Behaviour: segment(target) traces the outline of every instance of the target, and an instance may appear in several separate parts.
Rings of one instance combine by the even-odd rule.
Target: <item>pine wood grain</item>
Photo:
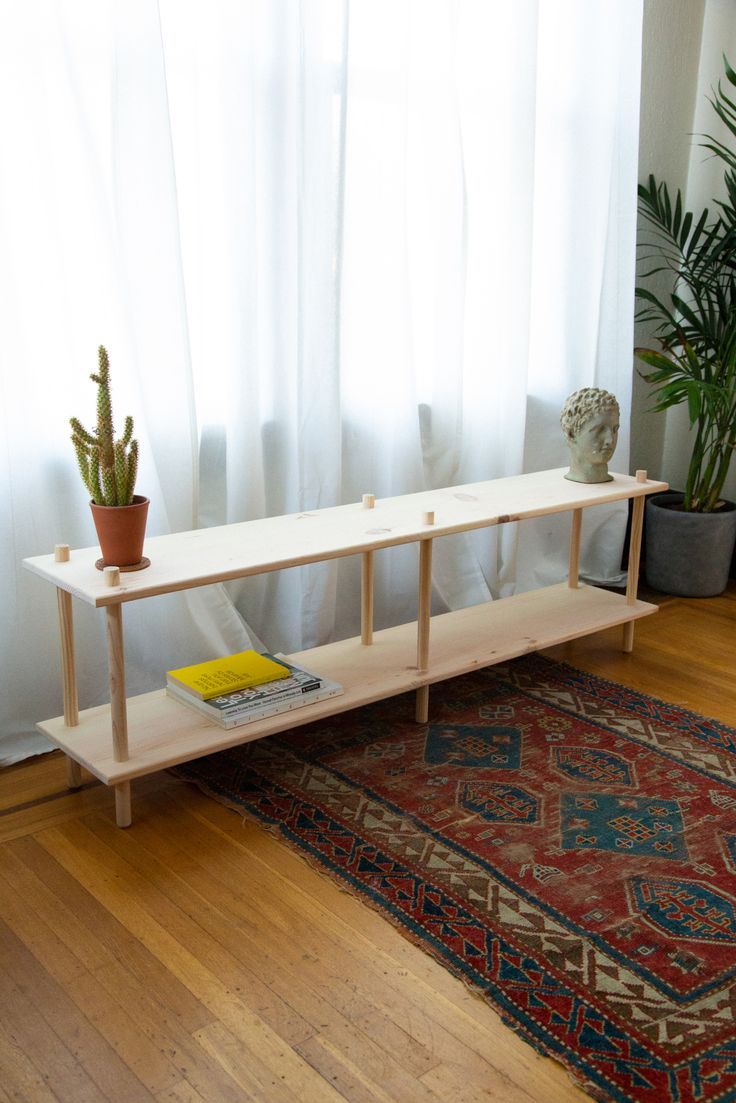
[[[116,784],[198,757],[325,717],[546,646],[657,612],[653,604],[639,601],[629,606],[620,595],[586,585],[572,590],[565,583],[438,615],[429,623],[429,573],[432,541],[424,541],[422,583],[423,597],[417,653],[417,625],[413,622],[375,632],[370,648],[358,638],[339,641],[292,655],[290,659],[341,684],[344,694],[227,730],[210,723],[208,719],[158,690],[125,700],[117,693],[117,707],[99,706],[80,712],[78,726],[67,728],[63,716],[39,723],[40,730],[107,784]],[[115,731],[129,753],[116,750]],[[110,683],[119,690],[121,677],[117,672]],[[111,657],[111,670],[116,671],[117,659]]]
[[[53,555],[31,557],[22,561],[27,569],[86,602],[99,607],[296,566],[538,516],[645,496],[668,488],[667,484],[651,480],[644,483],[628,475],[613,474],[611,482],[586,484],[564,480],[562,468],[377,500],[369,511],[359,503],[155,537],[146,540],[145,550],[152,563],[145,570],[124,574],[119,586],[109,586],[102,573],[94,568],[99,548],[73,549],[67,562],[58,562]],[[427,514],[434,516],[429,529]]]
[[[361,1103],[487,1103],[582,1103],[587,1098],[562,1068],[524,1043],[477,997],[361,900],[341,890],[275,837],[169,775],[155,774],[136,782],[137,821],[124,833],[115,828],[114,793],[99,784],[71,793],[66,788],[63,755],[55,753],[0,771],[0,1103],[147,1103],[279,1103],[296,1099]],[[637,624],[633,655],[621,653],[621,628],[555,647],[547,654],[736,726],[736,587],[723,597],[705,600],[657,599],[661,611]]]

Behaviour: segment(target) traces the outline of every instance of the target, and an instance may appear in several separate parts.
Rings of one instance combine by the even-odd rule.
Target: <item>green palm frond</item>
[[[639,244],[640,258],[648,264],[637,289],[637,320],[653,325],[660,349],[636,348],[635,354],[650,370],[641,372],[653,390],[653,409],[661,411],[685,403],[695,437],[686,486],[685,509],[705,512],[716,508],[736,445],[736,150],[724,141],[706,135],[701,145],[724,164],[725,197],[697,214],[685,209],[680,190],[673,199],[666,184],[651,176],[638,189],[642,234]],[[726,91],[721,81],[710,102],[730,134],[736,138],[736,73],[724,57]],[[669,273],[673,288],[665,293],[653,291],[645,282]]]

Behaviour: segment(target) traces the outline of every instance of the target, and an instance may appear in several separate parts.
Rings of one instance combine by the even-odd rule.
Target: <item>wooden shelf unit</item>
[[[434,682],[612,626],[624,626],[624,650],[633,648],[633,621],[657,610],[636,598],[644,497],[667,488],[638,471],[636,477],[617,475],[607,484],[577,484],[564,479],[562,469],[376,501],[370,496],[353,505],[153,538],[145,543],[151,567],[111,580],[95,569],[98,548],[26,559],[24,566],[57,586],[64,681],[64,715],[38,724],[39,729],[68,755],[70,787],[81,784],[80,764],[116,790],[117,823],[126,827],[131,821],[130,780],[160,769],[409,690],[417,690],[417,720],[427,720],[428,688]],[[343,684],[344,695],[225,731],[159,690],[126,700],[124,678],[122,607],[128,601],[352,554],[362,554],[362,636],[303,651],[291,658]],[[430,618],[432,544],[436,537],[559,512],[572,513],[569,570],[567,582]],[[629,498],[634,500],[626,596],[578,583],[582,509]],[[419,543],[419,621],[373,633],[373,556],[378,549],[411,542]],[[77,706],[71,596],[106,610],[111,704],[78,712]]]

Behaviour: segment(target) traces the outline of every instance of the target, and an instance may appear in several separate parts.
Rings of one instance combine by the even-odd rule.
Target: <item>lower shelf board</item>
[[[77,727],[67,727],[62,716],[37,725],[50,740],[106,784],[118,784],[185,761],[260,738],[562,642],[632,621],[657,611],[657,606],[639,601],[629,604],[622,595],[586,585],[571,589],[564,583],[431,618],[429,670],[420,673],[416,667],[417,625],[412,623],[376,632],[371,646],[362,645],[359,638],[340,641],[290,656],[298,663],[340,683],[345,691],[339,696],[226,731],[209,723],[207,719],[159,690],[128,699],[129,758],[122,763],[113,759],[110,705],[81,711]]]

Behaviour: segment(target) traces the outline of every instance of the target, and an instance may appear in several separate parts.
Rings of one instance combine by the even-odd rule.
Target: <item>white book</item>
[[[167,685],[166,690],[167,695],[204,715],[213,723],[224,729],[230,729],[248,724],[275,715],[292,711],[323,700],[343,694],[343,687],[338,683],[324,678],[319,688],[294,696],[290,696],[280,701],[276,699],[234,715],[225,715],[208,705],[206,701],[195,698],[173,685]]]

